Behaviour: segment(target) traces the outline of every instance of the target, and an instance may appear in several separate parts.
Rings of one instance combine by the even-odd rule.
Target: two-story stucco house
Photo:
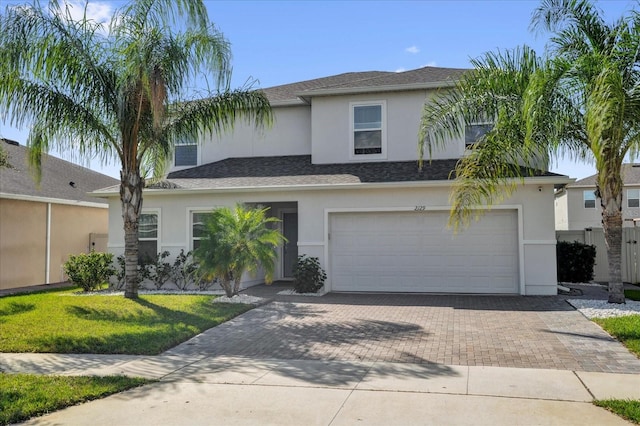
[[[467,137],[452,141],[419,171],[417,164],[417,135],[423,104],[440,90],[446,90],[465,70],[429,67],[403,72],[354,72],[263,89],[274,108],[275,125],[261,131],[239,122],[234,131],[219,137],[208,137],[199,144],[177,146],[173,167],[167,178],[175,189],[145,189],[140,239],[144,252],[167,250],[173,254],[197,247],[203,218],[212,208],[240,203],[269,207],[272,214],[282,220],[280,226],[289,243],[280,248],[276,279],[287,279],[299,253],[318,257],[327,273],[327,291],[354,292],[431,292],[541,295],[557,293],[554,222],[554,185],[571,181],[567,177],[546,173],[527,179],[514,195],[457,235],[447,227],[452,169],[486,124],[469,127]],[[109,248],[117,254],[125,249],[117,189],[106,189],[93,194],[108,198],[110,209]],[[261,276],[244,280],[244,287],[262,282]]]
[[[600,201],[596,193],[596,181],[597,175],[592,175],[567,185],[561,190],[556,193],[555,201],[556,223],[556,230],[583,230],[587,228],[602,228],[602,210]],[[623,227],[634,227],[634,219],[640,219],[640,164],[630,164],[623,164],[622,171],[623,183],[624,187],[623,194]]]

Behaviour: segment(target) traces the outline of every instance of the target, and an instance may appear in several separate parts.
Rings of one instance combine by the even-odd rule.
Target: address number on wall
[[[415,205],[414,211],[424,211],[426,210],[426,206],[422,205],[417,205],[416,207]]]

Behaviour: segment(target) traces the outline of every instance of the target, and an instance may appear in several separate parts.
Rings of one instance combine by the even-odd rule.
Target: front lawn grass
[[[122,296],[106,296],[102,295],[74,296],[75,290],[60,290],[41,293],[8,296],[0,298],[0,352],[80,353],[156,355],[206,330],[228,320],[250,309],[250,305],[213,303],[211,295],[141,295],[138,300],[126,299]]]
[[[611,399],[609,400],[598,400],[594,401],[595,405],[602,407],[628,420],[637,424],[640,424],[640,401],[634,400],[619,400]]]
[[[0,425],[6,425],[26,420],[32,417],[42,415],[68,406],[103,397],[135,387],[140,386],[151,381],[140,378],[129,378],[121,376],[97,377],[77,377],[47,376],[27,374],[0,374]]]

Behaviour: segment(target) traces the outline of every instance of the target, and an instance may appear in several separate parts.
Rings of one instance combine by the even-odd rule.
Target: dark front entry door
[[[283,253],[283,277],[293,277],[293,268],[297,261],[298,253],[298,249],[297,245],[298,239],[298,213],[283,213],[283,236],[289,241],[284,244]]]

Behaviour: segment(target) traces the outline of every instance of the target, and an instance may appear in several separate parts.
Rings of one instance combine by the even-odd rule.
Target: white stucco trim
[[[46,214],[46,239],[45,268],[45,284],[49,284],[50,282],[51,249],[51,219],[52,214],[51,203],[47,203]]]
[[[524,240],[523,239],[522,244],[527,245],[555,245],[557,244],[557,240]]]
[[[449,211],[452,206],[418,206],[396,207],[340,208],[324,208],[324,259],[326,259],[326,271],[328,279],[327,287],[328,291],[332,291],[331,272],[332,266],[330,262],[329,251],[330,234],[329,229],[330,216],[332,213],[371,212],[406,212],[417,211],[421,212],[436,211]],[[523,205],[503,205],[493,206],[490,210],[515,210],[517,215],[518,248],[519,286],[520,295],[526,295],[525,276],[524,241]]]
[[[325,244],[325,242],[319,241],[317,242],[299,242],[297,243],[298,247],[309,246],[324,246]]]
[[[70,205],[77,206],[99,208],[108,209],[108,204],[104,203],[81,201],[69,200],[53,198],[35,196],[16,194],[4,193],[0,192],[0,199],[8,199],[25,201],[40,202],[54,204]],[[114,191],[114,195],[118,195],[120,194]],[[94,196],[94,193],[89,193],[90,196]]]

